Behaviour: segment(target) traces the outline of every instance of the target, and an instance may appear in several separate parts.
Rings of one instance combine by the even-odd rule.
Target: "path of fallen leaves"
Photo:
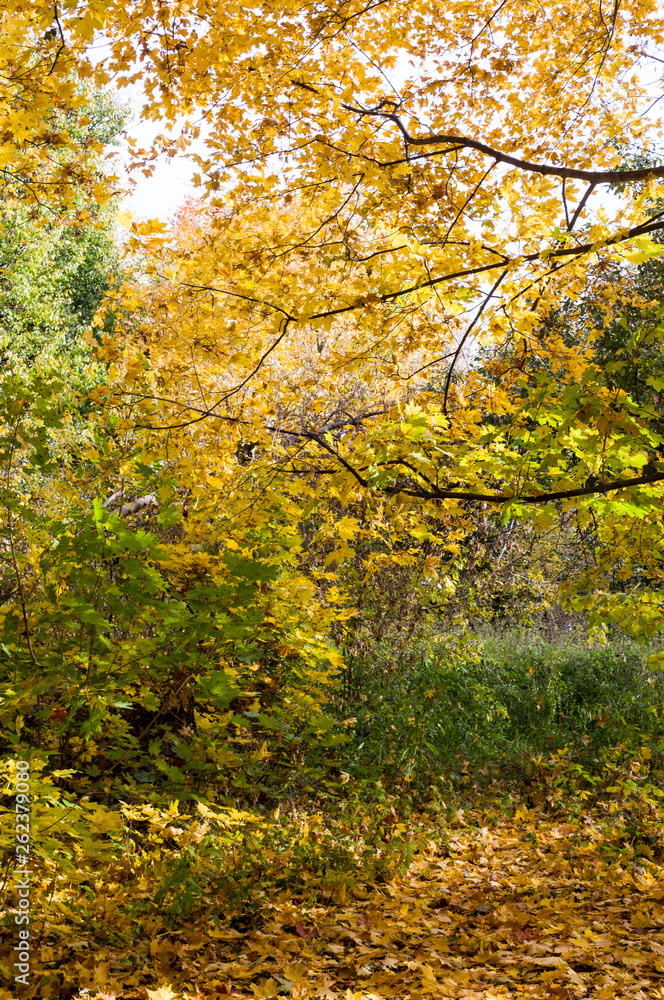
[[[461,830],[451,836],[446,858],[436,851],[417,857],[407,875],[380,889],[332,909],[318,907],[301,914],[283,904],[263,931],[245,937],[221,935],[216,962],[208,964],[206,990],[238,996],[273,996],[281,985],[320,985],[311,995],[334,998],[350,989],[356,997],[413,998],[423,996],[488,998],[495,997],[664,997],[664,868],[649,861],[607,863],[597,831],[570,824],[541,823],[521,829],[506,821],[491,828]],[[241,989],[243,979],[252,990]]]
[[[63,986],[61,995],[101,999],[150,997],[154,1000],[273,997],[284,994],[302,998],[478,998],[635,998],[641,1000],[664,998],[664,862],[647,846],[644,856],[624,844],[619,852],[597,824],[548,821],[535,816],[497,820],[482,828],[468,826],[451,831],[445,848],[433,842],[416,857],[407,874],[386,885],[338,893],[336,903],[298,908],[282,897],[267,903],[261,928],[244,932],[213,924],[174,933],[163,932],[136,942],[137,967],[123,970],[120,955],[84,939],[68,941],[67,977],[87,989],[73,994]]]

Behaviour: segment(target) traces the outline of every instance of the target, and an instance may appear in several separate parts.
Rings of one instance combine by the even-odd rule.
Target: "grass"
[[[478,635],[461,647],[456,637],[435,641],[404,669],[392,668],[388,650],[375,649],[373,657],[353,663],[354,695],[342,707],[358,719],[348,751],[349,769],[357,774],[382,774],[388,782],[406,779],[421,787],[442,774],[450,781],[462,786],[472,773],[525,779],[531,775],[533,759],[565,755],[590,774],[600,772],[619,746],[627,753],[647,745],[654,765],[664,764],[664,673],[648,664],[649,650],[623,638],[595,647],[572,636],[548,640],[533,630]]]

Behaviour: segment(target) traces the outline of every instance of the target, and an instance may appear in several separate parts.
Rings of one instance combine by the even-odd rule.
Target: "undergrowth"
[[[434,846],[444,857],[452,830],[511,818],[536,830],[540,818],[597,824],[599,853],[624,864],[659,863],[664,856],[664,748],[662,711],[664,676],[649,666],[648,651],[623,641],[595,647],[523,634],[443,640],[401,672],[382,669],[379,648],[373,664],[354,663],[355,695],[336,701],[345,739],[331,744],[298,742],[293,777],[285,789],[279,768],[263,771],[267,793],[250,797],[241,783],[234,782],[235,795],[188,792],[181,800],[156,784],[115,783],[106,797],[74,790],[75,772],[53,770],[44,756],[33,755],[31,833],[36,896],[45,913],[50,913],[49,892],[72,933],[90,933],[101,948],[194,925],[225,927],[230,936],[261,928],[279,899],[297,907],[334,907],[391,882],[406,872],[414,856]],[[44,972],[43,995],[57,995],[56,972]],[[112,887],[115,908],[110,915],[98,886]],[[12,762],[4,764],[7,789],[13,785]],[[12,933],[8,915],[2,934]]]
[[[664,768],[664,673],[647,662],[650,650],[624,639],[593,646],[576,637],[547,640],[538,633],[523,631],[466,638],[462,646],[454,635],[428,645],[412,658],[407,671],[390,668],[391,649],[374,648],[374,657],[352,663],[354,683],[352,697],[346,698],[342,709],[356,718],[351,745],[346,748],[349,771],[357,776],[382,776],[389,786],[410,782],[420,795],[439,774],[459,789],[482,778],[487,786],[498,777],[530,782],[538,775],[532,759],[562,758],[568,766],[596,776],[612,766],[616,753],[626,758],[645,745],[650,751],[650,766],[656,770]]]

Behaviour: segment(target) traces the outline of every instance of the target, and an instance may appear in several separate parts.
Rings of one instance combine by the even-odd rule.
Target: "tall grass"
[[[664,672],[648,665],[649,650],[622,638],[594,648],[584,639],[572,636],[547,639],[535,631],[522,630],[465,637],[450,635],[410,652],[409,662],[395,669],[392,647],[374,647],[372,654],[352,663],[353,689],[346,692],[344,710],[357,718],[348,763],[357,774],[379,774],[391,781],[405,778],[419,785],[443,774],[462,783],[472,774],[525,776],[534,757],[550,756],[564,749],[589,771],[598,770],[615,746],[651,746],[654,761],[661,758],[664,745]]]

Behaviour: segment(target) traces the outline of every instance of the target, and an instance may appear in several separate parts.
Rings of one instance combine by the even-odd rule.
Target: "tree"
[[[20,207],[5,205],[1,224],[0,264],[2,271],[0,282],[0,363],[6,370],[21,371],[26,375],[39,371],[58,372],[75,392],[84,395],[104,378],[103,371],[95,364],[91,347],[84,338],[112,281],[120,279],[121,273],[118,250],[113,236],[114,218],[108,211],[83,223],[77,220],[56,222],[47,218],[33,219]]]
[[[577,299],[604,268],[630,267],[660,252],[652,238],[664,225],[657,203],[664,166],[624,166],[624,145],[655,153],[661,129],[648,108],[647,72],[663,30],[660,16],[640,1],[606,11],[574,2],[525,9],[521,3],[466,5],[360,5],[349,1],[333,11],[322,5],[268,4],[204,12],[185,2],[163,7],[86,3],[54,15],[30,12],[52,27],[48,39],[28,35],[24,50],[31,72],[27,86],[42,94],[57,33],[58,72],[125,85],[141,75],[145,86],[144,116],[171,122],[189,116],[180,134],[161,135],[152,151],[132,150],[148,174],[155,152],[185,150],[205,122],[208,152],[194,154],[211,209],[210,236],[184,252],[159,249],[151,266],[172,289],[171,306],[184,322],[169,362],[141,352],[139,338],[126,347],[116,399],[142,401],[130,419],[149,433],[148,450],[178,451],[196,466],[202,453],[216,455],[223,470],[242,447],[257,457],[244,481],[301,483],[300,496],[332,489],[348,504],[363,496],[401,506],[414,521],[434,515],[468,528],[476,504],[495,509],[501,517],[533,515],[541,525],[574,507],[580,524],[594,516],[603,526],[603,560],[647,564],[647,594],[658,609],[659,558],[653,544],[660,501],[659,430],[649,411],[601,361],[593,334],[580,345],[545,322],[562,298]],[[95,29],[109,37],[108,55],[94,66],[86,49]],[[134,246],[156,250],[155,234],[136,230]],[[623,188],[611,204],[602,201],[602,191],[610,184]],[[631,365],[641,349],[638,345],[615,365]],[[662,340],[656,324],[649,335],[650,350]],[[287,360],[307,351],[303,371]],[[601,590],[606,564],[588,592]],[[125,345],[107,345],[109,360]]]
[[[519,573],[524,604],[551,598],[551,577],[569,605],[640,635],[662,632],[664,603],[661,522],[664,432],[660,418],[662,316],[648,308],[638,266],[658,259],[664,170],[656,161],[661,128],[648,104],[649,49],[663,41],[663,17],[644,0],[604,7],[570,0],[488,3],[261,1],[254,8],[238,3],[7,0],[0,8],[0,104],[7,126],[0,149],[7,211],[5,301],[9,335],[0,395],[0,719],[9,776],[20,751],[31,766],[30,858],[49,894],[66,866],[88,896],[87,863],[107,860],[132,940],[199,905],[202,919],[261,911],[297,883],[322,903],[334,878],[343,904],[347,882],[338,831],[358,831],[352,870],[387,879],[412,857],[407,826],[374,775],[427,779],[488,733],[477,760],[510,741],[521,756],[541,738],[564,700],[526,654],[502,653],[503,679],[489,685],[494,663],[473,672],[461,602],[500,611]],[[90,88],[142,83],[144,118],[166,123],[151,150],[129,142],[132,169],[150,176],[157,155],[191,154],[201,195],[168,224],[128,222],[124,241],[133,267],[105,282],[102,253],[84,301],[70,294],[94,241],[84,227],[116,191],[117,180],[99,168],[107,147],[86,122]],[[548,802],[558,809],[565,782],[607,810],[635,805],[619,834],[631,862],[636,832],[650,845],[657,804],[644,778],[656,756],[658,688],[643,668],[612,671],[618,697],[603,702],[595,682],[605,667],[604,655],[583,662],[564,696],[574,711],[557,733],[594,753],[613,738],[603,729],[634,676],[640,680],[625,742],[612,749],[602,781],[565,753],[532,762],[531,774],[550,774]],[[274,804],[338,797],[343,818],[328,834],[321,817],[299,829]],[[454,638],[417,665],[414,633],[427,614],[458,627]],[[333,713],[325,710],[345,652],[358,665]],[[48,277],[41,242],[63,270],[50,285],[51,315],[31,286]],[[359,719],[356,791],[338,749]],[[74,434],[66,423],[73,378],[84,397]],[[75,331],[70,355],[47,348],[66,328]],[[14,259],[23,236],[11,220],[31,225],[29,257]],[[279,926],[316,935],[285,906]],[[96,367],[66,366],[85,357],[80,338],[97,350]],[[89,985],[115,988],[102,961]],[[68,987],[53,961],[46,992]],[[470,788],[468,759],[451,779]],[[14,828],[0,846],[17,858]],[[428,968],[423,989],[441,990]],[[366,818],[363,799],[381,806]],[[629,164],[626,147],[645,160]]]

